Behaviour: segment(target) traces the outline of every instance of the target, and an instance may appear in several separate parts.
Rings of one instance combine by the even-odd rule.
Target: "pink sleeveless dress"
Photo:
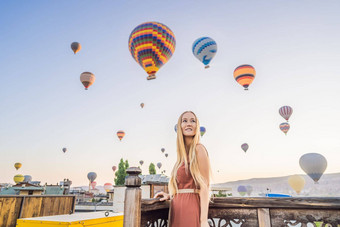
[[[198,193],[180,193],[175,195],[171,202],[171,210],[169,220],[170,218],[170,227],[200,227],[200,198]],[[188,173],[186,175],[184,162],[180,167],[177,172],[177,183],[178,189],[197,189],[189,169],[188,168]]]

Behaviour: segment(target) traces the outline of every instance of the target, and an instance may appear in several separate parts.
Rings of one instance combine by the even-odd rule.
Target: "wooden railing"
[[[335,198],[325,197],[320,198],[312,197],[269,198],[261,197],[246,198],[229,197],[225,198],[212,198],[209,207],[209,224],[213,227],[230,227],[234,226],[249,227],[279,227],[298,226],[305,227],[309,226],[320,227],[336,227],[340,226],[340,197],[333,197]],[[146,227],[166,227],[168,222],[169,201],[161,202],[157,199],[141,199],[140,188],[140,180],[138,183],[138,176],[140,169],[132,167],[127,170],[129,176],[126,181],[129,185],[125,196],[124,227],[148,226]]]
[[[22,196],[17,195],[13,196],[0,196],[0,227],[12,227],[16,226],[16,220],[20,218],[25,218],[45,216],[57,215],[74,213],[75,203],[75,196],[46,196]]]

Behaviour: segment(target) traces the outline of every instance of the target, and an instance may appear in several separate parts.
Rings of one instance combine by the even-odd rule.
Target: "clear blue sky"
[[[340,108],[338,104],[340,75],[340,2],[336,0],[327,2],[306,0],[294,1],[196,1],[81,1],[0,1],[0,51],[1,79],[0,100],[0,182],[13,182],[12,177],[18,173],[32,175],[33,179],[55,184],[64,178],[70,178],[76,185],[87,185],[87,172],[93,171],[98,174],[98,185],[113,181],[112,166],[118,164],[120,158],[128,159],[131,166],[136,166],[141,158],[145,162],[143,169],[145,173],[150,162],[162,161],[165,170],[169,173],[175,160],[176,135],[173,128],[180,114],[186,110],[193,110],[207,131],[202,140],[211,158],[215,183],[257,177],[278,176],[303,173],[298,164],[299,156],[309,152],[322,153],[328,160],[327,173],[340,172],[339,160],[340,144]],[[176,36],[177,44],[173,58],[158,72],[156,80],[147,81],[145,72],[132,58],[128,49],[128,38],[132,29],[146,21],[158,21],[170,27]],[[200,36],[209,36],[217,42],[218,51],[208,70],[191,54],[191,43]],[[253,65],[258,73],[248,92],[235,82],[232,73],[236,66],[247,63]],[[284,105],[293,106],[294,112],[290,120],[291,128],[286,137],[277,127],[285,120],[278,114],[278,108]],[[96,83],[86,92],[78,78],[85,71],[92,71],[96,77]],[[72,52],[69,45],[74,41],[80,42],[83,48],[76,56]],[[124,130],[127,134],[121,143],[116,136],[117,130]],[[247,155],[239,148],[245,141],[250,145]],[[13,166],[15,162],[23,162],[23,167],[17,172]],[[160,150],[163,146],[170,155],[167,160]],[[64,147],[68,148],[66,155],[60,150]],[[141,102],[145,103],[144,110],[138,106]]]

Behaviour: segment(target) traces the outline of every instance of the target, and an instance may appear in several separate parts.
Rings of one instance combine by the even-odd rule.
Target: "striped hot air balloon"
[[[209,64],[212,59],[216,54],[217,50],[217,45],[215,41],[211,38],[207,37],[201,37],[194,41],[194,42],[192,46],[192,51],[195,57],[205,65],[205,68],[209,68]]]
[[[125,132],[121,130],[120,129],[117,133],[117,135],[120,141],[122,140],[125,135]]]
[[[174,34],[166,25],[156,22],[147,22],[137,26],[131,33],[129,39],[129,49],[132,56],[139,65],[145,70],[148,75],[147,80],[156,79],[156,72],[170,59],[173,54],[175,50],[176,42]]]
[[[289,132],[290,126],[287,122],[283,122],[285,123],[281,123],[279,127],[280,127],[280,130],[286,134],[287,134],[288,130]]]
[[[279,110],[279,114],[288,122],[289,119],[293,112],[293,111],[292,107],[288,106],[282,106]]]
[[[234,71],[234,77],[237,82],[246,89],[247,91],[249,86],[253,81],[255,77],[256,73],[256,72],[253,66],[244,64],[246,65],[241,65],[237,67]]]

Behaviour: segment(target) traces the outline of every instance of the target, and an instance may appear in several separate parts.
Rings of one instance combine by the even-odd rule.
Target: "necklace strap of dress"
[[[177,193],[179,194],[184,193],[198,193],[201,191],[198,189],[178,189]]]

